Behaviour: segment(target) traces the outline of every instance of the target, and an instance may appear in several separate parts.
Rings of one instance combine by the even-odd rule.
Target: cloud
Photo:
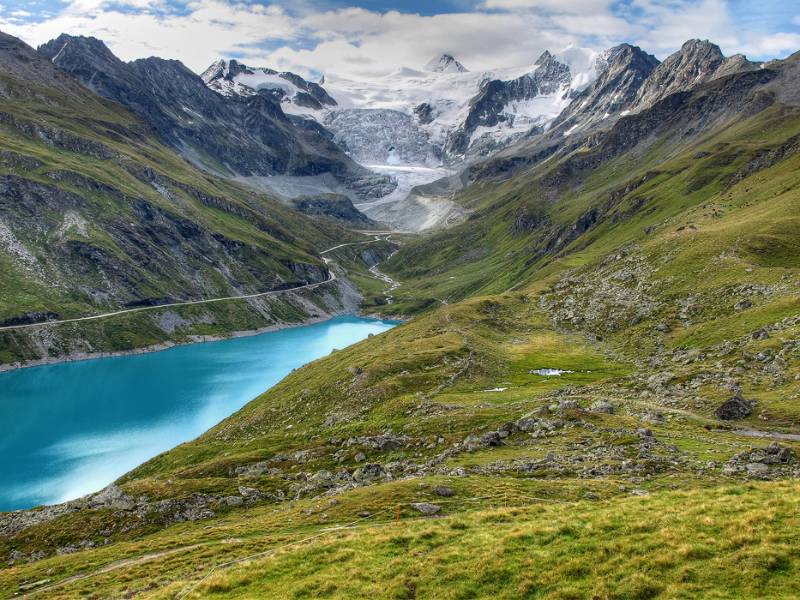
[[[578,41],[577,37],[549,31],[536,16],[522,18],[509,14],[462,13],[428,16],[390,12],[381,14],[361,9],[345,9],[317,14],[303,19],[299,25],[320,40],[319,46],[309,49],[283,48],[270,54],[282,68],[305,66],[321,71],[341,70],[350,66],[351,75],[366,76],[388,72],[402,66],[419,68],[435,55],[444,52],[453,54],[470,69],[478,70],[509,66],[531,65],[546,47],[561,47]]]
[[[264,5],[226,2],[222,0],[194,0],[186,4],[186,11],[165,10],[166,4],[158,0],[127,0],[123,2],[102,0],[75,0],[54,18],[24,23],[0,19],[0,28],[9,33],[20,37],[30,44],[36,46],[56,37],[61,33],[92,36],[103,39],[117,55],[126,60],[156,55],[166,58],[177,58],[196,71],[202,70],[216,58],[238,53],[244,48],[272,39],[290,42],[299,33],[295,21],[279,5]],[[127,7],[141,7],[136,11],[123,10]]]
[[[630,7],[640,17],[636,20],[643,30],[634,42],[651,52],[662,57],[679,48],[688,38],[710,39],[724,48],[736,48],[740,45],[736,33],[737,29],[724,0],[679,0],[668,2],[657,0],[633,0]]]
[[[559,13],[565,13],[588,14],[608,11],[610,4],[610,0],[484,0],[479,6],[486,9],[513,10],[540,10]]]
[[[275,0],[64,0],[64,7],[54,15],[16,15],[0,12],[0,28],[37,46],[64,32],[101,38],[124,60],[153,55],[179,59],[198,73],[219,56],[240,58],[251,64],[298,71],[334,73],[341,76],[364,77],[387,73],[402,66],[421,67],[434,55],[448,51],[472,70],[531,65],[544,48],[557,51],[570,44],[604,48],[623,42],[633,42],[662,58],[677,49],[689,37],[709,38],[719,44],[726,53],[745,52],[759,58],[784,55],[800,47],[800,17],[782,20],[777,30],[767,34],[743,27],[724,0],[475,0],[473,9],[455,13],[426,15],[394,10],[378,11],[351,6],[346,0]]]

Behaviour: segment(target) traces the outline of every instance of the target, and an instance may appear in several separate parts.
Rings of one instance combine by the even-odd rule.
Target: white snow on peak
[[[589,49],[570,45],[553,56],[560,63],[565,64],[569,67],[572,80],[571,89],[575,92],[580,92],[596,80],[598,61],[602,59],[602,53]]]
[[[297,105],[294,101],[295,96],[303,91],[283,74],[268,68],[254,68],[238,63],[244,69],[231,78],[230,73],[230,62],[220,58],[208,68],[201,76],[208,87],[225,96],[250,96],[255,94],[260,90],[281,90],[285,94],[281,102],[284,113],[302,116],[314,117],[313,113],[317,112],[313,108]]]
[[[425,65],[424,69],[431,72],[448,73],[468,72],[468,70],[458,61],[451,55],[446,53],[439,56],[435,57]]]

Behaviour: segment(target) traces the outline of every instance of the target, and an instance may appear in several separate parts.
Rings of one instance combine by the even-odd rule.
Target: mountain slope
[[[198,171],[161,143],[146,125],[119,105],[100,98],[15,38],[3,35],[0,56],[3,65],[0,116],[0,263],[5,284],[0,295],[0,325],[9,326],[86,316],[126,308],[256,293],[328,280],[331,273],[317,252],[355,236],[332,224],[308,220],[271,199]],[[280,299],[135,315],[102,322],[0,332],[0,358],[3,363],[86,352],[132,349],[169,340],[187,340],[193,334],[217,334],[266,326],[281,319],[296,320],[340,309],[357,301],[352,291],[343,292],[335,283],[290,306]]]
[[[637,47],[626,44],[622,44],[611,49],[604,53],[598,63],[598,75],[596,80],[578,95],[553,123],[552,127],[560,132],[570,133],[578,129],[583,129],[606,119],[610,116],[629,112],[636,104],[637,95],[643,83],[648,79],[659,64],[658,60]]]
[[[155,129],[163,140],[189,160],[204,169],[220,175],[246,177],[276,175],[308,176],[329,174],[364,197],[376,193],[369,184],[377,182],[379,191],[387,184],[350,160],[333,142],[329,134],[314,122],[286,115],[281,107],[281,99],[269,93],[223,96],[209,89],[202,79],[177,61],[149,58],[126,63],[116,58],[100,40],[90,38],[62,35],[39,48],[39,52],[103,97],[116,101],[135,113]]]
[[[791,59],[758,71],[740,73],[709,82],[690,92],[673,93],[648,109],[617,120],[611,128],[577,139],[576,145],[548,139],[551,148],[533,145],[532,155],[522,146],[475,169],[478,184],[466,189],[458,203],[474,213],[464,224],[415,244],[410,244],[390,263],[399,279],[407,281],[424,273],[450,271],[454,279],[445,286],[450,291],[435,290],[442,297],[501,290],[568,247],[576,238],[604,222],[628,193],[661,172],[660,163],[695,147],[696,154],[710,152],[700,144],[710,136],[769,109],[785,105],[775,100],[776,90],[790,90],[797,60]],[[714,161],[703,154],[693,161],[695,168]],[[784,99],[791,108],[797,105],[797,97]],[[678,210],[682,205],[666,206],[670,210]],[[535,167],[522,170],[530,162]],[[609,173],[604,179],[597,172]]]
[[[665,59],[655,70],[638,92],[635,103],[639,109],[645,108],[676,92],[689,90],[704,82],[723,76],[739,72],[756,70],[758,65],[748,61],[741,55],[725,58],[718,46],[707,41],[694,39],[685,42],[679,50]]]

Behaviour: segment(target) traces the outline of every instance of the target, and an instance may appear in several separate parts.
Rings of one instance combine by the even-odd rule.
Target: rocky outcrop
[[[298,211],[308,216],[329,218],[351,227],[358,227],[365,228],[375,226],[375,222],[356,209],[349,197],[341,194],[319,194],[314,196],[302,196],[292,199],[291,204]]]
[[[472,142],[472,135],[481,127],[494,127],[501,123],[512,121],[517,117],[515,111],[506,111],[507,106],[515,102],[523,102],[542,96],[548,96],[556,94],[568,94],[572,78],[569,66],[560,62],[546,50],[534,64],[535,68],[532,72],[510,81],[490,80],[483,84],[479,93],[470,102],[468,114],[461,128],[452,134],[448,140],[447,149],[451,154],[460,154],[465,152]]]
[[[587,88],[580,93],[553,123],[553,127],[567,133],[587,128],[612,116],[619,116],[631,110],[636,104],[637,95],[642,85],[658,66],[659,62],[655,57],[645,52],[639,47],[626,44],[621,44],[605,52],[596,62],[597,79]]]
[[[757,65],[748,61],[740,54],[726,59],[718,46],[706,40],[693,39],[684,43],[680,50],[666,58],[653,72],[638,92],[635,102],[637,110],[641,110],[676,92],[688,91],[705,82],[724,76],[740,72],[755,70]]]

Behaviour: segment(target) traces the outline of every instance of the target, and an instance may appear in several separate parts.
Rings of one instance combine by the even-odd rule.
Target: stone
[[[260,491],[254,488],[242,486],[238,486],[238,490],[243,499],[249,501],[256,501],[260,500],[265,496]]]
[[[734,305],[734,309],[737,311],[741,311],[749,308],[752,307],[752,302],[746,299],[739,301]]]
[[[495,431],[490,431],[480,435],[470,435],[465,438],[463,442],[464,447],[469,450],[475,450],[479,448],[497,446],[501,444],[501,437],[499,432]]]
[[[745,418],[752,413],[752,404],[737,394],[719,406],[715,412],[715,415],[722,420],[733,420]]]
[[[785,463],[790,461],[793,457],[793,451],[788,447],[782,446],[776,442],[772,442],[765,450],[768,455],[775,458],[776,462]]]
[[[96,494],[92,496],[90,502],[93,507],[100,508],[109,508],[115,510],[121,510],[128,511],[133,509],[135,505],[132,498],[116,485],[114,484],[108,486]]]
[[[544,405],[539,407],[530,413],[530,416],[535,417],[544,417],[551,414],[550,406]]]
[[[766,464],[758,462],[752,463],[746,463],[746,469],[749,475],[756,477],[766,477],[769,473],[769,468]]]
[[[353,478],[356,482],[363,483],[373,481],[382,477],[386,474],[385,469],[379,464],[366,464],[365,466],[356,470],[353,474]]]
[[[354,460],[357,462],[362,462],[366,460],[366,456],[364,452],[359,452],[354,456]]]
[[[236,507],[244,505],[244,499],[240,496],[229,496],[222,499],[225,504],[230,507]]]
[[[437,505],[429,503],[415,503],[411,505],[417,510],[417,511],[426,516],[430,516],[434,515],[440,511],[440,507]]]
[[[614,405],[607,401],[603,400],[598,400],[593,403],[590,407],[590,411],[595,413],[612,414],[614,413],[615,409]]]
[[[516,426],[520,431],[525,432],[533,431],[536,427],[538,423],[538,419],[531,417],[523,417],[516,421]]]
[[[432,490],[433,493],[441,497],[451,497],[455,495],[456,491],[452,488],[445,486],[435,486]]]
[[[559,413],[562,413],[569,410],[577,410],[580,408],[578,402],[574,400],[561,400],[558,405],[558,409]]]

